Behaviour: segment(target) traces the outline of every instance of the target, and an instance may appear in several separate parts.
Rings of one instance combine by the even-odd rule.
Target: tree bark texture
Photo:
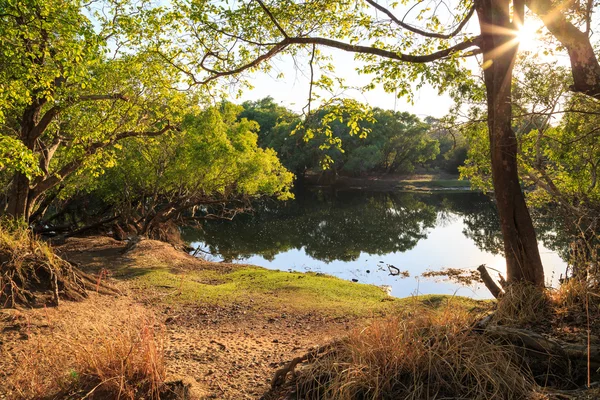
[[[509,0],[477,0],[476,9],[482,31],[481,47],[483,52],[484,80],[487,92],[488,120],[493,185],[501,225],[507,268],[507,278],[509,283],[524,281],[540,286],[544,286],[544,273],[532,220],[526,205],[524,195],[521,189],[517,166],[517,138],[512,128],[511,91],[512,72],[519,45],[509,31],[517,29],[511,18]]]

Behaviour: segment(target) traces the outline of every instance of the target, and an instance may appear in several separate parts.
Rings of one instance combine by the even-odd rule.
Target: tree
[[[294,176],[282,166],[273,150],[257,147],[257,122],[237,118],[242,108],[225,102],[219,107],[210,107],[195,115],[187,115],[181,126],[181,131],[170,135],[164,135],[151,141],[139,138],[130,138],[118,154],[119,162],[99,179],[91,196],[103,200],[124,225],[133,226],[136,233],[145,235],[159,231],[165,223],[176,219],[189,223],[202,219],[223,216],[210,212],[212,206],[225,206],[233,202],[266,196],[277,196],[281,201],[294,197],[289,191]],[[228,214],[229,219],[235,214]]]
[[[421,122],[417,116],[406,112],[400,112],[378,109],[373,110],[373,121],[359,121],[359,129],[370,133],[358,137],[347,124],[341,121],[347,119],[342,108],[341,118],[328,122],[322,122],[330,116],[328,107],[323,107],[312,114],[310,124],[317,127],[327,125],[331,133],[329,137],[319,135],[309,140],[299,133],[294,133],[302,122],[301,117],[274,103],[270,97],[254,102],[244,102],[245,110],[239,115],[258,122],[260,126],[259,145],[264,148],[272,148],[277,152],[286,167],[300,175],[309,170],[322,170],[322,162],[326,156],[335,161],[327,167],[335,172],[355,175],[372,172],[382,173],[399,172],[412,172],[416,164],[423,164],[435,158],[439,151],[437,140],[427,138],[428,124]],[[329,146],[329,140],[337,140],[342,146]]]
[[[554,214],[559,214],[563,219],[560,231],[561,241],[570,240],[572,245],[589,247],[590,259],[569,261],[582,264],[574,268],[584,272],[589,264],[596,262],[591,255],[598,242],[598,230],[600,226],[600,190],[597,184],[597,178],[600,155],[600,136],[598,132],[600,109],[596,100],[591,97],[569,91],[570,78],[566,70],[552,63],[536,63],[536,68],[532,68],[531,55],[520,61],[519,66],[523,71],[513,86],[514,129],[519,140],[518,165],[522,180],[527,189],[526,195],[528,203],[537,211],[552,209]],[[481,123],[470,122],[462,128],[467,133],[471,146],[467,165],[461,169],[464,176],[469,177],[478,187],[490,189],[490,163],[483,150],[490,146]],[[544,242],[549,243],[549,235],[545,235]],[[533,222],[544,220],[538,216]]]
[[[569,54],[573,84],[570,89],[600,100],[600,67],[590,42],[591,6],[580,7],[578,3],[556,4],[548,0],[490,0],[460,1],[448,8],[456,13],[443,15],[438,6],[430,7],[418,2],[409,7],[404,18],[396,16],[394,6],[387,7],[373,0],[335,1],[254,0],[229,3],[179,3],[178,11],[192,34],[176,43],[184,50],[167,57],[173,65],[184,65],[191,83],[209,83],[223,77],[238,77],[243,72],[256,69],[276,55],[286,53],[298,56],[302,49],[308,52],[309,67],[313,78],[315,62],[324,61],[318,47],[327,47],[355,53],[357,58],[366,63],[360,71],[376,74],[373,84],[380,82],[387,89],[410,97],[412,83],[420,77],[420,84],[428,82],[457,96],[470,90],[469,70],[459,61],[464,57],[480,55],[484,79],[492,178],[502,229],[509,282],[526,281],[541,286],[545,283],[535,232],[520,184],[517,168],[517,139],[512,128],[512,86],[513,70],[518,50],[517,34],[525,19],[526,7],[541,20],[551,35]],[[470,20],[476,15],[480,34],[470,34],[470,28],[476,24]],[[327,85],[327,78],[323,75],[318,79],[310,79],[317,85]],[[196,57],[191,50],[207,49]]]
[[[126,138],[158,136],[176,128],[184,108],[189,104],[185,95],[172,90],[178,80],[177,73],[153,53],[131,50],[136,46],[133,39],[142,29],[156,29],[138,19],[140,11],[132,11],[127,2],[107,3],[105,9],[109,16],[95,15],[96,29],[81,1],[43,0],[20,1],[2,0],[0,6],[0,149],[10,148],[0,154],[0,173],[6,189],[5,213],[27,221],[43,214],[48,206],[63,188],[66,178],[83,170],[97,174],[113,162],[112,150]]]

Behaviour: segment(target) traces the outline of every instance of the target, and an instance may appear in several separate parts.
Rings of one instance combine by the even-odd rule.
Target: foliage
[[[354,175],[377,172],[385,173],[398,172],[405,173],[412,172],[417,165],[425,165],[439,154],[439,141],[428,137],[429,125],[420,121],[418,117],[409,113],[375,109],[370,116],[356,122],[355,128],[348,126],[346,113],[352,115],[351,111],[337,108],[333,114],[331,109],[325,108],[315,111],[308,122],[302,124],[301,118],[288,110],[275,104],[270,97],[255,102],[247,102],[243,104],[245,110],[240,116],[251,117],[261,124],[259,142],[261,146],[275,149],[286,167],[299,174],[311,170],[315,171],[325,167],[337,173],[344,173]],[[324,135],[315,135],[310,126],[319,128],[327,124],[328,133]],[[331,116],[341,111],[342,115],[337,119],[331,120]]]
[[[206,206],[213,203],[226,203],[236,200],[253,198],[261,196],[275,196],[282,201],[293,197],[289,190],[294,176],[282,166],[273,150],[259,148],[257,144],[257,123],[245,119],[237,120],[241,107],[228,103],[222,103],[220,107],[210,107],[195,115],[190,114],[185,119],[179,132],[159,137],[150,141],[137,138],[129,140],[118,153],[119,163],[107,171],[106,176],[99,180],[97,190],[92,194],[101,198],[115,209],[115,213],[121,213],[123,220],[138,225],[139,232],[146,233],[152,225],[161,224],[172,218],[201,218],[210,213]]]
[[[600,136],[597,131],[600,112],[597,101],[568,91],[570,79],[566,71],[553,63],[539,64],[534,68],[531,60],[523,59],[519,65],[522,74],[514,83],[516,97],[513,106],[518,114],[513,123],[519,142],[519,166],[522,185],[527,188],[527,201],[542,213],[552,205],[558,206],[567,220],[558,229],[569,232],[573,237],[583,236],[586,241],[599,228],[597,217],[600,208],[600,186],[597,182],[600,154]],[[491,190],[491,168],[487,151],[489,144],[488,130],[483,123],[475,122],[463,125],[462,130],[469,143],[468,158],[464,167],[459,168],[463,177],[470,179],[473,186],[486,190]],[[542,237],[551,245],[552,237]],[[475,106],[471,111],[472,115],[478,115]],[[535,218],[541,222],[545,218]]]
[[[99,4],[91,3],[87,6],[77,0],[65,1],[29,1],[24,3],[5,0],[1,3],[0,51],[0,175],[8,201],[8,214],[29,218],[37,209],[42,214],[45,210],[44,199],[50,200],[60,190],[75,191],[75,187],[65,188],[64,179],[72,175],[96,176],[115,163],[114,150],[127,137],[160,135],[176,126],[193,99],[192,94],[173,90],[179,82],[178,70],[168,67],[160,57],[142,47],[133,39],[158,28],[146,14],[150,11],[126,2],[105,2],[100,10],[95,9]],[[80,178],[78,185],[86,184]]]

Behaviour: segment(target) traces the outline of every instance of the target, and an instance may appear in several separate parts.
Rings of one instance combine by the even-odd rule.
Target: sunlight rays
[[[498,34],[511,37],[512,38],[486,54],[488,59],[483,65],[484,70],[492,64],[494,59],[517,46],[519,46],[519,50],[533,53],[537,53],[539,48],[539,42],[540,28],[539,24],[529,23],[524,25],[520,25],[517,29],[511,29],[503,27],[488,25],[482,27],[482,32]]]

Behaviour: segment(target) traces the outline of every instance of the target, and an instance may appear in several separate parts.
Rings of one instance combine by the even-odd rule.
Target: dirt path
[[[256,311],[233,306],[225,309],[219,308],[208,309],[192,306],[177,311],[177,315],[166,317],[169,339],[166,351],[169,371],[173,378],[187,377],[198,383],[203,397],[223,399],[258,399],[268,389],[274,372],[293,357],[303,354],[311,347],[343,334],[350,326],[350,321],[338,319],[326,319],[312,315],[300,315],[283,313],[278,317],[265,317]],[[172,310],[165,310],[165,314],[171,314]]]
[[[66,337],[87,341],[94,340],[94,333],[105,329],[117,329],[135,316],[151,317],[164,334],[167,380],[181,380],[192,385],[192,391],[198,398],[217,399],[258,399],[266,392],[275,371],[292,358],[304,353],[312,347],[342,335],[354,326],[358,320],[339,316],[330,316],[315,312],[298,312],[284,302],[276,306],[245,300],[224,305],[196,303],[177,303],[160,301],[156,292],[142,290],[129,280],[111,279],[112,283],[124,293],[119,297],[91,294],[90,298],[78,303],[64,302],[58,307],[32,310],[5,310],[0,316],[0,329],[2,336],[0,347],[0,382],[19,368],[28,355],[43,347],[61,351],[55,343]],[[124,244],[106,238],[70,240],[60,248],[63,256],[78,263],[80,267],[90,272],[98,272],[105,268],[115,277],[135,273],[135,268],[146,267],[135,254],[123,254]],[[215,265],[194,259],[173,250],[166,245],[154,243],[142,251],[144,257],[152,256],[162,261],[168,260],[175,268],[229,268],[221,264]]]

